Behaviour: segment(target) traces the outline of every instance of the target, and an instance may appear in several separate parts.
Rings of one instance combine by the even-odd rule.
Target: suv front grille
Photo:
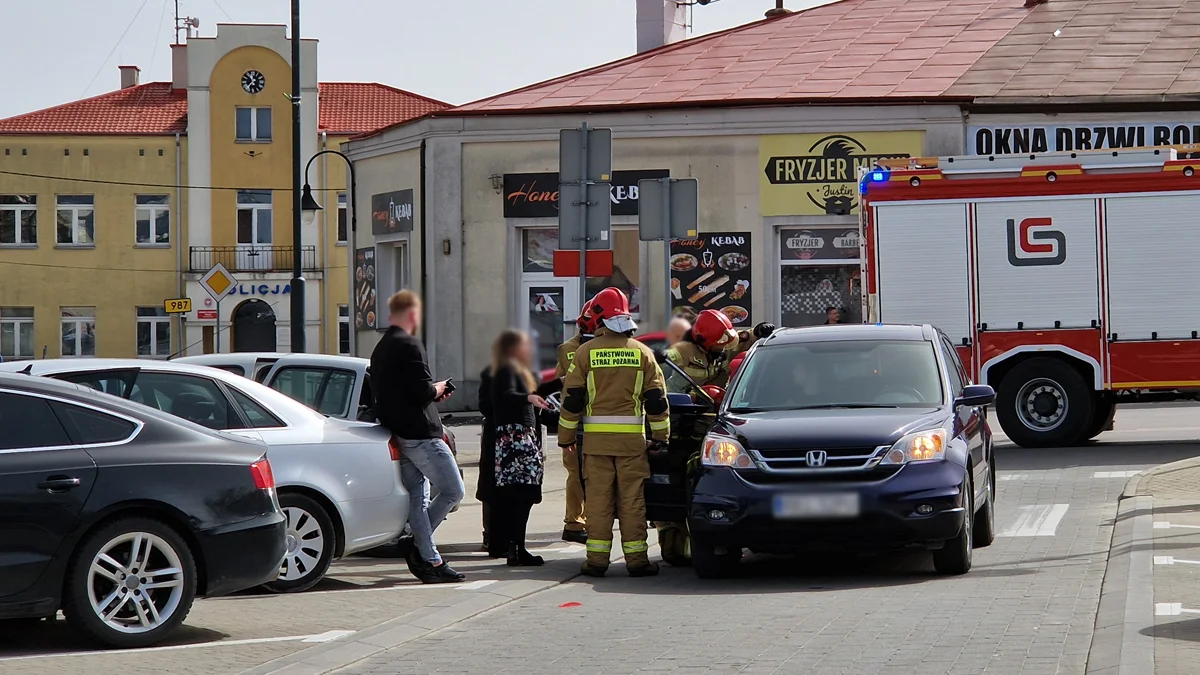
[[[767,450],[750,450],[752,455],[762,469],[769,473],[816,473],[848,471],[858,471],[874,467],[880,461],[887,446],[873,447],[783,449]]]

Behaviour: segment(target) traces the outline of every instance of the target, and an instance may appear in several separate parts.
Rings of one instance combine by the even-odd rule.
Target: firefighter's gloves
[[[654,440],[647,441],[647,453],[651,456],[656,457],[665,454],[668,450],[668,445],[666,442]]]
[[[761,339],[770,336],[774,331],[776,327],[771,323],[764,322],[755,326],[752,331],[755,338]]]

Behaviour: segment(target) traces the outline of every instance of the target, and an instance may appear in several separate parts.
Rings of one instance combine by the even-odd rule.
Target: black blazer
[[[491,398],[492,418],[496,427],[512,424],[520,424],[529,427],[537,427],[536,408],[526,399],[531,392],[525,381],[513,366],[503,366],[492,377],[492,394]]]

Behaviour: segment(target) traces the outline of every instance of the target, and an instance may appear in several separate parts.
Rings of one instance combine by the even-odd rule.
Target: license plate
[[[860,514],[859,494],[852,493],[788,494],[775,495],[773,509],[775,517],[781,519],[855,518]]]

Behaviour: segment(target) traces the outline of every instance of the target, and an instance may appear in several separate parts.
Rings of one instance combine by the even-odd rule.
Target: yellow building
[[[136,66],[121,66],[121,89],[99,96],[0,121],[0,356],[5,360],[64,356],[155,357],[220,350],[287,351],[289,344],[292,255],[300,255],[306,281],[306,338],[309,352],[346,353],[349,339],[346,163],[335,155],[323,154],[313,162],[307,178],[324,209],[304,230],[299,247],[292,238],[290,44],[284,26],[220,25],[214,37],[191,37],[187,44],[172,45],[173,81],[139,84]],[[376,83],[317,83],[317,40],[302,40],[301,151],[305,162],[324,149],[335,150],[350,137],[446,108],[445,104]],[[233,293],[217,305],[200,286],[199,279],[218,262],[238,281]],[[166,315],[164,300],[190,297],[193,311],[182,315]]]

